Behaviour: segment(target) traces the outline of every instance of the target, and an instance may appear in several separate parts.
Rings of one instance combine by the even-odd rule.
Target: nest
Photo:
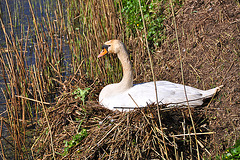
[[[164,106],[158,106],[162,109],[158,112],[156,104],[148,107],[127,112],[111,111],[97,104],[97,102],[93,102],[82,105],[81,100],[77,100],[70,94],[60,100],[58,104],[48,109],[48,120],[44,117],[40,122],[42,127],[38,128],[40,135],[36,140],[32,148],[34,158],[48,159],[54,156],[59,159],[146,159],[160,159],[164,158],[175,159],[176,157],[189,158],[193,158],[206,153],[206,149],[205,145],[209,142],[209,132],[207,128],[207,121],[201,109],[195,109],[191,111],[197,134],[201,131],[201,135],[197,137],[197,142],[194,135],[194,131],[188,108],[164,108]],[[66,143],[73,140],[75,135],[79,134],[83,129],[87,132],[86,136],[69,148]],[[47,129],[51,126],[51,132]],[[196,141],[200,146],[196,147]]]

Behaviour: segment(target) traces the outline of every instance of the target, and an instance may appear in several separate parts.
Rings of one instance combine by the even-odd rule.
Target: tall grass
[[[6,105],[8,116],[8,120],[4,119],[3,121],[7,128],[13,142],[15,155],[15,159],[23,159],[28,158],[29,154],[24,154],[30,151],[30,148],[26,145],[32,140],[26,139],[30,135],[26,135],[26,128],[36,124],[39,120],[39,117],[45,117],[47,120],[47,115],[42,112],[45,111],[45,104],[51,104],[46,102],[52,102],[52,95],[56,95],[57,90],[56,90],[59,85],[58,81],[62,80],[62,62],[63,53],[62,42],[64,41],[61,33],[59,29],[62,27],[63,23],[55,23],[54,21],[50,21],[49,15],[47,15],[47,19],[41,19],[41,24],[37,18],[36,18],[32,3],[29,0],[30,11],[32,18],[27,28],[26,35],[24,30],[25,26],[21,25],[21,34],[17,34],[14,25],[9,5],[7,0],[6,4],[8,11],[8,16],[10,24],[10,31],[6,29],[7,27],[1,18],[0,21],[5,37],[6,45],[6,49],[2,50],[0,54],[1,67],[6,87],[3,91],[6,99]],[[32,46],[33,54],[33,62],[28,61],[28,57],[31,50],[30,46]],[[31,41],[27,40],[32,37]]]
[[[117,10],[120,6],[120,2],[112,1],[113,0],[107,1],[82,1],[80,0],[76,2],[66,0],[66,2],[69,6],[68,16],[67,21],[68,25],[69,37],[71,37],[71,41],[69,41],[69,45],[73,53],[72,60],[73,68],[73,72],[76,71],[80,63],[84,62],[81,69],[88,76],[92,78],[101,77],[101,75],[104,75],[106,81],[109,81],[109,77],[112,78],[110,75],[113,73],[112,68],[115,68],[114,71],[118,71],[119,67],[118,63],[113,63],[118,65],[118,67],[109,67],[105,70],[101,63],[100,63],[96,56],[100,49],[103,42],[112,39],[123,39],[121,18],[117,14],[118,10]],[[113,60],[112,56],[109,60]],[[113,77],[116,78],[119,80],[119,77]],[[119,75],[118,73],[114,76]]]

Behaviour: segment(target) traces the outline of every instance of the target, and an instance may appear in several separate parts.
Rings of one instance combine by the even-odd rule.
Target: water
[[[18,39],[24,38],[26,36],[28,27],[30,23],[31,28],[33,28],[32,17],[29,5],[28,0],[7,0],[7,1],[11,15],[12,23],[14,27],[13,30],[15,37],[18,37]],[[38,20],[41,20],[44,16],[46,19],[46,11],[47,9],[50,14],[53,21],[53,16],[52,12],[54,11],[56,5],[56,1],[52,0],[36,0],[38,1],[33,1],[31,2],[34,10],[35,15]],[[5,27],[8,35],[12,35],[10,33],[11,31],[9,14],[8,9],[6,2],[4,0],[0,1],[0,17],[1,17]],[[34,35],[29,35],[27,50],[26,59],[27,57],[27,65],[30,65],[35,64],[35,59],[34,57],[33,46],[35,42],[36,44]],[[7,48],[6,44],[5,37],[2,27],[0,27],[0,50],[5,54],[7,54]],[[4,105],[5,101],[4,97],[2,94],[2,90],[0,93],[0,116],[5,109]],[[0,78],[0,88],[6,89],[5,88],[4,80],[2,76],[1,75]],[[0,67],[0,74],[2,75],[2,71]],[[24,39],[24,44],[26,40]]]
[[[34,27],[32,19],[32,15],[30,9],[28,0],[7,0],[7,1],[11,15],[12,22],[13,26],[13,30],[15,38],[19,40],[23,39],[23,44],[25,44],[26,39],[25,39],[29,25],[33,29]],[[57,1],[53,0],[30,0],[37,20],[40,23],[43,18],[47,19],[46,16],[46,10],[50,16],[50,21],[53,21],[55,17],[54,14],[57,5]],[[34,44],[36,44],[36,40],[35,36],[32,32],[28,38],[26,57],[27,66],[34,65],[35,63],[34,48]],[[7,34],[10,36],[11,31],[9,14],[7,5],[5,0],[0,0],[0,16],[3,22],[6,29]],[[3,125],[2,133],[2,137],[1,141],[2,141],[4,148],[4,152],[8,159],[14,159],[14,153],[12,149],[13,147],[7,143],[4,139],[8,139],[9,133],[5,125]],[[0,24],[0,49],[3,54],[8,54],[7,49],[6,42],[3,30]],[[5,99],[1,90],[0,93],[0,116],[7,118],[6,106],[5,105]],[[0,66],[0,88],[5,91],[5,85],[2,68]],[[66,54],[69,50],[67,46],[63,46],[63,50]],[[67,53],[64,58],[70,59]],[[9,140],[11,143],[13,141]],[[2,157],[0,154],[0,159]],[[66,64],[69,62],[65,62]]]

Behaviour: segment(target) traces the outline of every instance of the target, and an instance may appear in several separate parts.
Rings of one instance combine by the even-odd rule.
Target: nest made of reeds
[[[76,100],[72,94],[64,94],[56,105],[48,109],[48,116],[39,121],[41,127],[39,129],[40,136],[36,140],[32,148],[34,158],[48,159],[54,156],[58,159],[166,159],[191,158],[196,158],[204,153],[206,154],[208,142],[211,134],[207,128],[208,123],[207,119],[204,115],[204,111],[200,108],[191,109],[187,107],[169,108],[163,106],[152,105],[145,108],[132,110],[128,112],[112,111],[105,108],[94,102],[88,102],[84,106],[79,98]],[[84,138],[77,142],[71,147],[67,146],[67,142],[74,141],[74,136],[80,133],[84,129],[88,133]],[[49,130],[49,125],[51,128],[51,133]],[[191,115],[193,120],[191,122]]]

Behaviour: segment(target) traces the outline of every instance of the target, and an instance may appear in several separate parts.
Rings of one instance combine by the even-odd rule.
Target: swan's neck
[[[122,64],[123,70],[123,77],[121,81],[121,82],[117,83],[119,84],[120,87],[121,85],[122,90],[126,90],[131,88],[133,85],[133,75],[131,62],[129,58],[129,56],[126,49],[125,48],[119,51],[121,52],[117,54],[119,59]]]

